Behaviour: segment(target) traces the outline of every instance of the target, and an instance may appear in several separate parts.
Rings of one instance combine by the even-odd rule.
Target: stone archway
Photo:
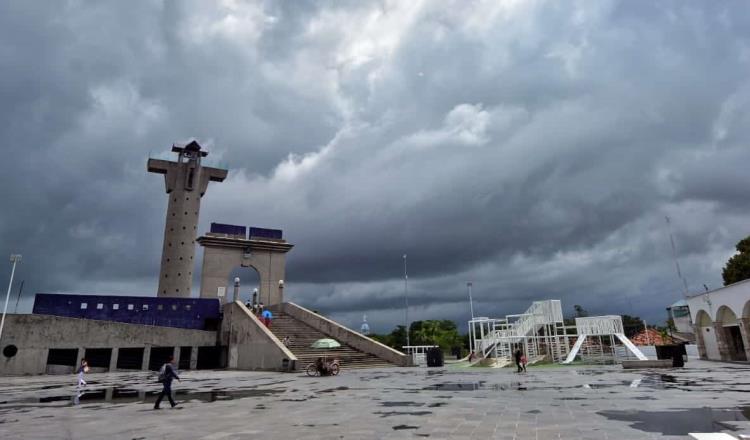
[[[227,299],[228,301],[234,298],[234,286],[236,278],[240,280],[237,299],[246,304],[252,302],[253,294],[255,292],[256,303],[259,300],[260,278],[258,271],[253,267],[248,267],[236,266],[231,270],[227,279],[227,286],[232,286],[227,288]]]
[[[283,303],[283,286],[285,274],[285,255],[294,246],[280,238],[281,231],[252,228],[248,239],[245,235],[245,227],[219,224],[213,223],[210,232],[196,240],[204,247],[204,251],[201,280],[201,298],[223,297],[223,302],[231,302],[233,286],[228,282],[230,272],[238,266],[256,269],[259,277],[259,300],[268,305]],[[267,237],[273,235],[278,238]]]
[[[740,328],[740,324],[734,311],[726,305],[722,305],[717,312],[716,319],[714,326],[720,354],[722,360],[739,361],[744,361],[748,359],[745,352],[746,345]]]
[[[721,358],[716,337],[713,322],[709,314],[704,310],[699,310],[696,315],[695,326],[695,332],[697,339],[699,354],[701,359],[720,360]]]

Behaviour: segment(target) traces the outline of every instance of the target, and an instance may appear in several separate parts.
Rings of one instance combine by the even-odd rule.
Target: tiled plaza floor
[[[311,378],[298,374],[226,371],[183,371],[183,381],[174,385],[180,405],[175,409],[153,410],[153,395],[160,387],[147,373],[89,374],[86,392],[77,399],[73,376],[48,376],[0,378],[0,439],[244,439],[248,438],[323,439],[425,438],[434,439],[622,439],[687,438],[687,432],[750,433],[750,366],[692,361],[682,370],[623,371],[619,366],[533,367],[525,375],[516,375],[511,369],[409,368],[345,371],[339,377]]]

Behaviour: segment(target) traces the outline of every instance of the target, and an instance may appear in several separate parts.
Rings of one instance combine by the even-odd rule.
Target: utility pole
[[[9,283],[3,312],[2,317],[0,321],[0,339],[1,339],[7,310],[10,293],[14,275],[17,262],[19,262],[22,256],[19,254],[10,254],[10,260],[13,264]]]
[[[408,313],[409,309],[408,294],[408,285],[407,264],[406,266],[407,258],[407,254],[403,254],[404,272],[404,281],[405,303],[405,322],[406,338],[407,346],[410,346],[409,325],[409,318]]]
[[[17,300],[15,306],[14,313],[17,313],[17,309],[19,304],[25,281],[26,280],[22,280],[22,281],[19,288],[17,296]]]
[[[669,217],[665,216],[667,226],[670,239],[671,247],[673,258],[675,264],[678,277],[682,282],[684,288],[683,293],[683,297],[687,299],[688,293],[688,288],[686,280],[682,274],[677,256],[674,240],[671,228],[671,222]]]

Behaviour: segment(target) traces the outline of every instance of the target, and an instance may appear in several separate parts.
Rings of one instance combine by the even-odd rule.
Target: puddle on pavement
[[[112,404],[154,402],[160,391],[149,391],[126,388],[112,387],[104,389],[85,391],[81,393],[63,394],[38,398],[21,398],[17,400],[3,402],[0,406],[0,410],[40,407],[62,407],[83,404],[104,402]],[[272,389],[261,389],[227,390],[220,389],[207,391],[179,390],[175,391],[175,398],[180,401],[193,401],[210,402],[239,399],[253,397],[265,397],[285,392],[284,390]],[[88,409],[97,409],[99,406],[89,406]]]
[[[397,425],[392,427],[393,430],[398,430],[415,429],[419,429],[419,426],[403,425],[404,424],[400,425]]]
[[[424,405],[424,403],[415,402],[411,401],[398,402],[392,401],[387,401],[385,402],[381,402],[380,405],[386,407],[420,407]]]
[[[723,430],[730,430],[735,431],[739,429],[732,423],[733,421],[745,427],[750,420],[750,407],[730,409],[716,409],[704,407],[700,408],[682,409],[667,411],[601,411],[597,413],[611,420],[630,422],[631,427],[645,432],[658,433],[665,435],[686,435],[690,432],[715,432]]]
[[[513,382],[497,384],[488,384],[484,381],[478,381],[474,382],[464,382],[440,383],[427,386],[422,388],[422,390],[441,391],[473,391],[484,390],[495,391],[516,390],[523,391],[527,390],[527,386],[525,384],[518,382]]]
[[[386,412],[378,411],[372,413],[376,415],[380,415],[382,419],[383,418],[394,416],[423,416],[433,414],[431,411],[390,411]]]
[[[476,382],[465,382],[461,383],[457,382],[453,383],[441,383],[428,386],[421,388],[424,390],[447,391],[475,391],[483,388],[485,383],[484,381],[480,381]]]

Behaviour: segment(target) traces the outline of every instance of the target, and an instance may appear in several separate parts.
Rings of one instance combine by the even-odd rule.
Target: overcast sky
[[[14,284],[11,311],[20,280],[26,280],[20,310],[30,310],[33,292],[64,292],[155,295],[167,199],[162,177],[145,172],[148,156],[168,157],[170,145],[196,139],[210,152],[206,162],[230,169],[226,182],[211,184],[203,200],[199,230],[206,231],[210,222],[281,228],[295,247],[288,255],[286,297],[358,327],[365,312],[374,330],[385,332],[404,320],[403,253],[408,254],[410,319],[469,319],[466,280],[472,280],[476,314],[490,317],[522,312],[534,299],[561,299],[567,315],[576,303],[595,314],[636,314],[654,323],[665,320],[665,307],[681,297],[664,216],[671,218],[679,261],[691,292],[721,286],[721,268],[739,240],[750,234],[750,14],[745,1],[366,1],[301,2],[110,1],[0,2],[0,198],[0,251],[23,253]],[[241,274],[245,294],[258,279],[247,269]],[[4,294],[11,266],[7,263],[0,276]]]

